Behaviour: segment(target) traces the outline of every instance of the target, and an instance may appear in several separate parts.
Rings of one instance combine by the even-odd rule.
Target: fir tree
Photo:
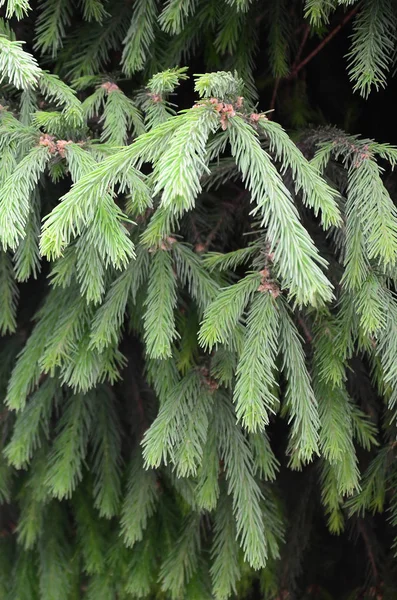
[[[133,3],[92,0],[0,0],[0,432],[0,598],[6,600],[124,600],[135,598],[202,600],[252,597],[253,588],[266,600],[309,598],[396,598],[397,580],[393,559],[397,545],[396,407],[397,403],[397,214],[393,169],[397,162],[397,147],[332,125],[312,106],[304,77],[306,68],[345,27],[349,47],[343,62],[354,96],[366,99],[385,87],[395,68],[397,11],[394,0],[308,0],[301,2],[246,0],[137,0]],[[329,587],[319,573],[336,558],[322,558],[317,571],[302,567],[319,540],[328,540],[324,523],[341,547],[353,532],[360,540],[369,574],[351,577],[344,589]]]

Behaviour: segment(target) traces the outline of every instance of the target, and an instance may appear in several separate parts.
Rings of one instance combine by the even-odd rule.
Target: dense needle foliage
[[[387,94],[396,65],[397,4],[392,0],[166,0],[39,0],[0,0],[0,600],[125,600],[134,598],[205,600],[260,598],[268,600],[397,598],[397,496],[397,221],[395,168],[397,155]],[[375,95],[386,115],[379,140],[365,123]]]

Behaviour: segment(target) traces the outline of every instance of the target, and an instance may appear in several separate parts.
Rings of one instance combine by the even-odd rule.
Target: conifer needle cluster
[[[291,518],[285,480],[315,481],[308,503],[317,503],[331,533],[338,534],[376,512],[387,516],[390,558],[397,544],[396,406],[397,402],[397,207],[386,177],[397,164],[397,147],[327,126],[312,128],[293,138],[260,101],[255,66],[264,31],[270,71],[277,83],[302,67],[294,63],[293,18],[299,18],[309,35],[326,37],[332,18],[350,19],[352,31],[346,65],[354,90],[365,97],[385,85],[396,56],[397,8],[392,0],[306,0],[290,15],[287,1],[215,0],[120,1],[2,0],[0,24],[0,452],[0,600],[124,600],[135,598],[202,600],[242,599],[253,581],[259,580],[265,600],[294,597],[297,576],[285,577],[282,567],[291,546]],[[392,599],[397,587],[385,577],[382,594]],[[182,65],[194,65],[203,51],[203,74]]]

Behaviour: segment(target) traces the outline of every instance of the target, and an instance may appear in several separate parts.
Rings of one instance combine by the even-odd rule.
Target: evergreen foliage
[[[363,541],[370,573],[347,584],[343,598],[396,598],[397,501],[396,438],[397,378],[397,210],[393,169],[397,163],[397,147],[331,126],[311,107],[300,73],[343,26],[351,27],[344,65],[356,96],[364,99],[385,87],[395,67],[397,8],[393,0],[308,0],[301,2],[246,0],[137,0],[133,3],[92,0],[0,0],[0,598],[6,600],[125,600],[132,598],[203,600],[252,597],[255,588],[263,599],[332,598],[321,578],[300,577],[312,523],[342,536],[354,530]],[[320,37],[321,41],[303,60],[302,51]],[[376,553],[378,532],[383,554]],[[261,51],[267,59],[262,75]]]

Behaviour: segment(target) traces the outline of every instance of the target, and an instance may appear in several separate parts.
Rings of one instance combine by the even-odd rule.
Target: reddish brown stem
[[[353,17],[357,12],[360,6],[356,6],[349,12],[348,12],[342,20],[320,43],[306,58],[301,61],[299,61],[310,32],[310,26],[308,25],[305,27],[303,36],[297,54],[296,58],[292,66],[291,71],[286,78],[287,80],[295,78],[301,69],[309,63],[335,36]],[[271,100],[269,109],[274,110],[278,91],[280,83],[280,77],[276,78]]]
[[[298,317],[298,322],[301,328],[304,333],[306,341],[309,345],[312,342],[313,338],[313,337],[308,327],[303,319],[299,316]]]
[[[194,242],[199,244],[201,243],[200,236],[193,218],[190,214],[189,218],[190,222],[194,237]]]
[[[146,420],[146,417],[142,399],[140,394],[138,390],[137,399],[136,397],[137,403],[137,407],[139,416],[140,424],[140,434],[142,438],[144,434],[144,433],[148,428],[148,424]]]
[[[378,571],[374,554],[368,534],[365,526],[362,520],[358,520],[358,528],[363,539],[371,566],[375,582],[378,582]]]
[[[271,100],[269,109],[272,110],[274,110],[278,91],[280,83],[280,79],[278,76],[275,81],[275,85],[274,86]],[[272,119],[270,114],[268,118]]]
[[[216,224],[207,237],[205,241],[205,242],[200,249],[203,252],[207,252],[211,244],[219,230],[224,219],[224,215],[222,215]]]
[[[297,65],[292,70],[288,78],[296,77],[297,73],[304,67],[326,46],[345,25],[350,21],[357,12],[360,6],[358,5],[348,12],[338,25],[330,32],[310,54]]]
[[[299,63],[304,47],[307,41],[308,37],[310,33],[310,26],[311,25],[307,24],[304,29],[304,31],[300,46],[299,47],[296,57],[291,70],[294,71],[294,70]]]

